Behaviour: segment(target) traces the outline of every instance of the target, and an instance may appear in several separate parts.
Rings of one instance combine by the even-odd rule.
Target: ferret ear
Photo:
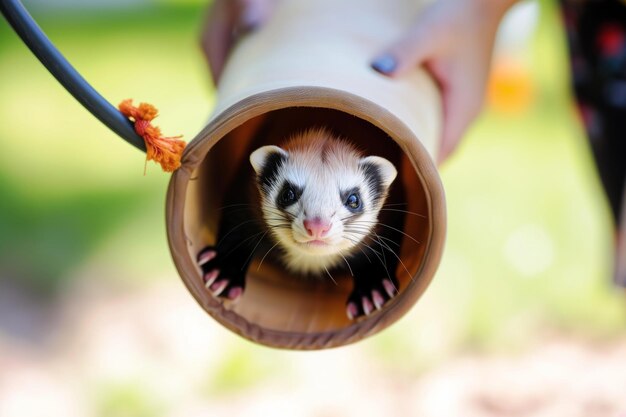
[[[361,159],[360,162],[361,166],[365,168],[366,175],[373,174],[368,172],[373,166],[379,175],[381,180],[384,187],[389,187],[396,177],[397,175],[397,171],[395,167],[391,162],[384,158],[376,156],[369,156]]]
[[[269,146],[264,146],[257,149],[250,154],[250,162],[256,173],[260,175],[268,159],[272,155],[278,155],[280,159],[288,157],[288,153],[281,148],[277,146],[271,145],[267,145]]]

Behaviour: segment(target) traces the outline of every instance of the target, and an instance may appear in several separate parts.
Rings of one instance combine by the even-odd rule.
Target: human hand
[[[467,127],[479,114],[483,103],[495,36],[500,22],[505,12],[516,0],[440,0],[424,8],[407,34],[380,53],[371,64],[375,70],[392,77],[399,77],[421,64],[430,72],[440,87],[443,103],[443,128],[441,144],[438,155],[438,162],[442,162],[454,151]]]
[[[213,81],[217,85],[229,53],[239,37],[262,26],[270,17],[278,0],[214,0],[207,14],[201,35],[201,46],[208,62]]]

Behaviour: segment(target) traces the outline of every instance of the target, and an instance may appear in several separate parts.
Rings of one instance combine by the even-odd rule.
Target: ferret
[[[348,141],[335,136],[325,129],[317,128],[297,133],[280,146],[262,146],[251,153],[249,159],[255,173],[258,198],[262,219],[260,228],[253,216],[247,215],[246,204],[226,206],[220,226],[216,245],[204,248],[197,257],[206,288],[215,296],[232,300],[238,300],[244,292],[246,273],[252,257],[267,236],[273,244],[263,257],[273,250],[288,270],[300,274],[332,278],[332,271],[345,268],[353,277],[354,287],[346,302],[346,315],[352,320],[369,314],[380,308],[398,293],[398,280],[394,277],[399,258],[400,227],[379,224],[379,215],[387,197],[390,187],[397,175],[397,170],[391,162],[379,156],[364,156]]]

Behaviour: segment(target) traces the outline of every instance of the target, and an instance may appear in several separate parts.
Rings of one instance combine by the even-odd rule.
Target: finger
[[[433,42],[427,39],[428,26],[417,23],[408,33],[376,55],[371,64],[372,68],[385,75],[392,76],[400,76],[420,65],[430,57],[433,52]]]
[[[217,84],[221,75],[228,53],[232,43],[232,25],[234,17],[234,10],[232,6],[228,4],[228,0],[217,0],[209,12],[206,19],[201,37],[201,45],[204,53],[207,60],[214,84]]]
[[[457,147],[463,135],[469,126],[481,112],[484,98],[484,83],[479,81],[469,82],[472,78],[461,75],[450,78],[447,84],[442,85],[443,117],[444,122],[442,133],[442,139],[437,161],[441,163],[452,154]]]
[[[275,1],[273,0],[237,0],[238,11],[235,26],[239,36],[241,35],[254,30],[258,28],[266,22],[274,9]]]

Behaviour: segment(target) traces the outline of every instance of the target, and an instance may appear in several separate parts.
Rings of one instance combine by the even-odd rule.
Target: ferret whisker
[[[362,220],[354,220],[353,223],[361,223],[370,224],[374,224],[378,223],[378,220],[364,220],[360,219]]]
[[[290,220],[286,217],[280,214],[276,213],[264,213],[266,214],[262,217],[265,219],[281,219],[287,221],[289,221]]]
[[[352,233],[356,235],[359,235],[365,237],[369,236],[372,232],[370,229],[359,229],[353,228],[351,229],[344,229],[347,231]]]
[[[263,208],[264,211],[272,212],[281,215],[286,215],[284,216],[294,217],[294,215],[293,215],[287,211],[265,205]]]
[[[413,237],[403,231],[399,229],[383,223],[377,223],[382,226],[393,230],[398,232],[407,237],[413,241],[417,244],[420,245],[421,243]]]
[[[418,241],[413,237],[406,233],[401,230],[391,226],[384,223],[376,222],[371,221],[371,222],[366,221],[362,221],[360,222],[367,223],[368,223],[382,226],[393,230],[400,233],[414,241],[415,243],[420,244],[422,243]]]
[[[264,210],[276,214],[284,216],[288,215],[291,216],[291,213],[287,212],[288,211],[283,211],[273,208],[269,207],[265,207]]]
[[[338,285],[336,281],[332,276],[324,264],[324,269],[333,282],[336,286]]]
[[[384,264],[386,267],[387,263],[387,260],[385,254],[385,249],[386,249],[382,244],[381,246],[381,242],[377,239],[372,238],[372,240],[376,242],[381,248],[382,255]]]
[[[365,230],[351,229],[345,229],[345,232],[354,234],[355,235],[365,236],[369,235],[370,232]]]
[[[375,253],[375,254],[382,255],[382,254],[383,253],[379,252],[361,240],[362,241],[356,242],[363,245]],[[382,259],[379,258],[381,261],[382,263]],[[367,235],[366,236],[367,238]]]
[[[249,255],[244,263],[244,265],[247,265],[257,248],[260,243],[267,234],[269,231],[268,229],[261,237],[257,242],[253,249],[251,251]],[[243,272],[244,267],[242,267],[241,269]]]
[[[400,244],[396,242],[392,239],[382,236],[378,235],[378,237],[385,240],[386,241],[390,242],[399,248],[401,246]]]
[[[270,213],[265,213],[264,218],[267,221],[274,219],[278,219],[283,220],[289,222],[291,222],[291,219],[285,216],[281,213],[275,212],[268,212]]]
[[[354,276],[354,275],[351,267],[349,263],[346,258],[345,258],[341,252],[339,252],[339,254],[345,262],[348,267],[349,272],[350,270],[350,274],[353,278]]]
[[[347,230],[346,228],[346,232],[351,233],[354,235],[358,235],[362,237],[366,237],[370,235],[371,231],[367,230],[357,230],[359,229]]]
[[[290,224],[287,219],[277,218],[267,218],[267,223],[276,222],[282,224]]]
[[[245,225],[251,223],[256,222],[263,223],[256,219],[252,219],[243,222],[239,224],[232,229],[217,242],[216,246],[218,246],[232,233]]]
[[[222,210],[227,208],[245,206],[249,207],[252,206],[257,206],[258,208],[258,205],[254,205],[249,203],[238,203],[236,204],[232,204],[224,206],[218,208],[218,210]]]
[[[385,259],[384,255],[384,251],[380,252],[377,251],[370,246],[363,242],[360,242],[364,245],[370,249],[374,254],[383,266],[388,277],[390,278],[391,276],[387,267],[386,259]],[[370,236],[366,236],[369,237],[373,242],[377,242]]]
[[[340,221],[344,222],[349,221],[353,218],[357,218],[363,213],[358,213],[356,214],[352,214],[340,219]]]
[[[260,211],[261,211],[261,207],[257,205],[249,204],[234,204],[229,206],[225,206],[219,209],[220,210],[231,207],[235,207],[240,206],[240,207],[233,210],[229,210],[229,213],[237,213],[241,212],[250,211],[254,213]],[[273,219],[267,218],[268,221],[277,219],[288,221],[294,220],[287,215],[289,213],[282,212],[274,209],[268,208],[263,209],[270,214],[277,217]]]
[[[278,240],[264,255],[261,260],[257,268],[257,272],[259,270],[263,262],[268,255],[275,247],[279,245],[280,242]]]
[[[270,215],[276,216],[277,217],[274,217],[287,222],[293,222],[294,219],[283,215],[278,213],[268,213],[264,218],[269,221],[271,219]]]
[[[387,249],[389,251],[396,257],[401,264],[404,269],[411,280],[412,282],[414,279],[412,275],[408,270],[406,266],[402,260],[390,246],[382,241],[382,237],[378,234],[374,233],[377,237],[379,239],[379,243],[383,244]]]
[[[247,242],[255,238],[261,234],[265,232],[261,231],[259,232],[254,234],[243,240],[236,245],[228,252],[223,256],[227,257],[232,253],[238,248]]]
[[[265,227],[270,228],[291,228],[291,224],[287,223],[278,223],[276,224],[268,225]]]
[[[341,237],[351,242],[360,250],[370,263],[371,263],[371,260],[367,254],[362,248],[358,241],[353,240],[349,238],[344,235],[344,236]]]
[[[354,222],[358,220],[362,215],[366,214],[370,214],[373,213],[376,217],[377,210],[364,210],[363,212],[350,214],[345,217],[341,219],[341,221],[348,222]]]
[[[350,225],[350,227],[346,227],[345,230],[353,230],[359,232],[361,232],[365,234],[369,234],[372,228],[364,226],[356,226]]]
[[[427,216],[422,214],[405,210],[398,209],[382,208],[381,207],[380,211],[388,211],[399,212],[408,214],[423,218],[427,218]]]
[[[246,207],[242,208],[228,209],[228,210],[224,212],[230,215],[232,215],[236,213],[248,213],[251,215],[247,217],[253,216],[256,217],[256,215],[259,211],[261,209],[256,209],[252,207]]]

